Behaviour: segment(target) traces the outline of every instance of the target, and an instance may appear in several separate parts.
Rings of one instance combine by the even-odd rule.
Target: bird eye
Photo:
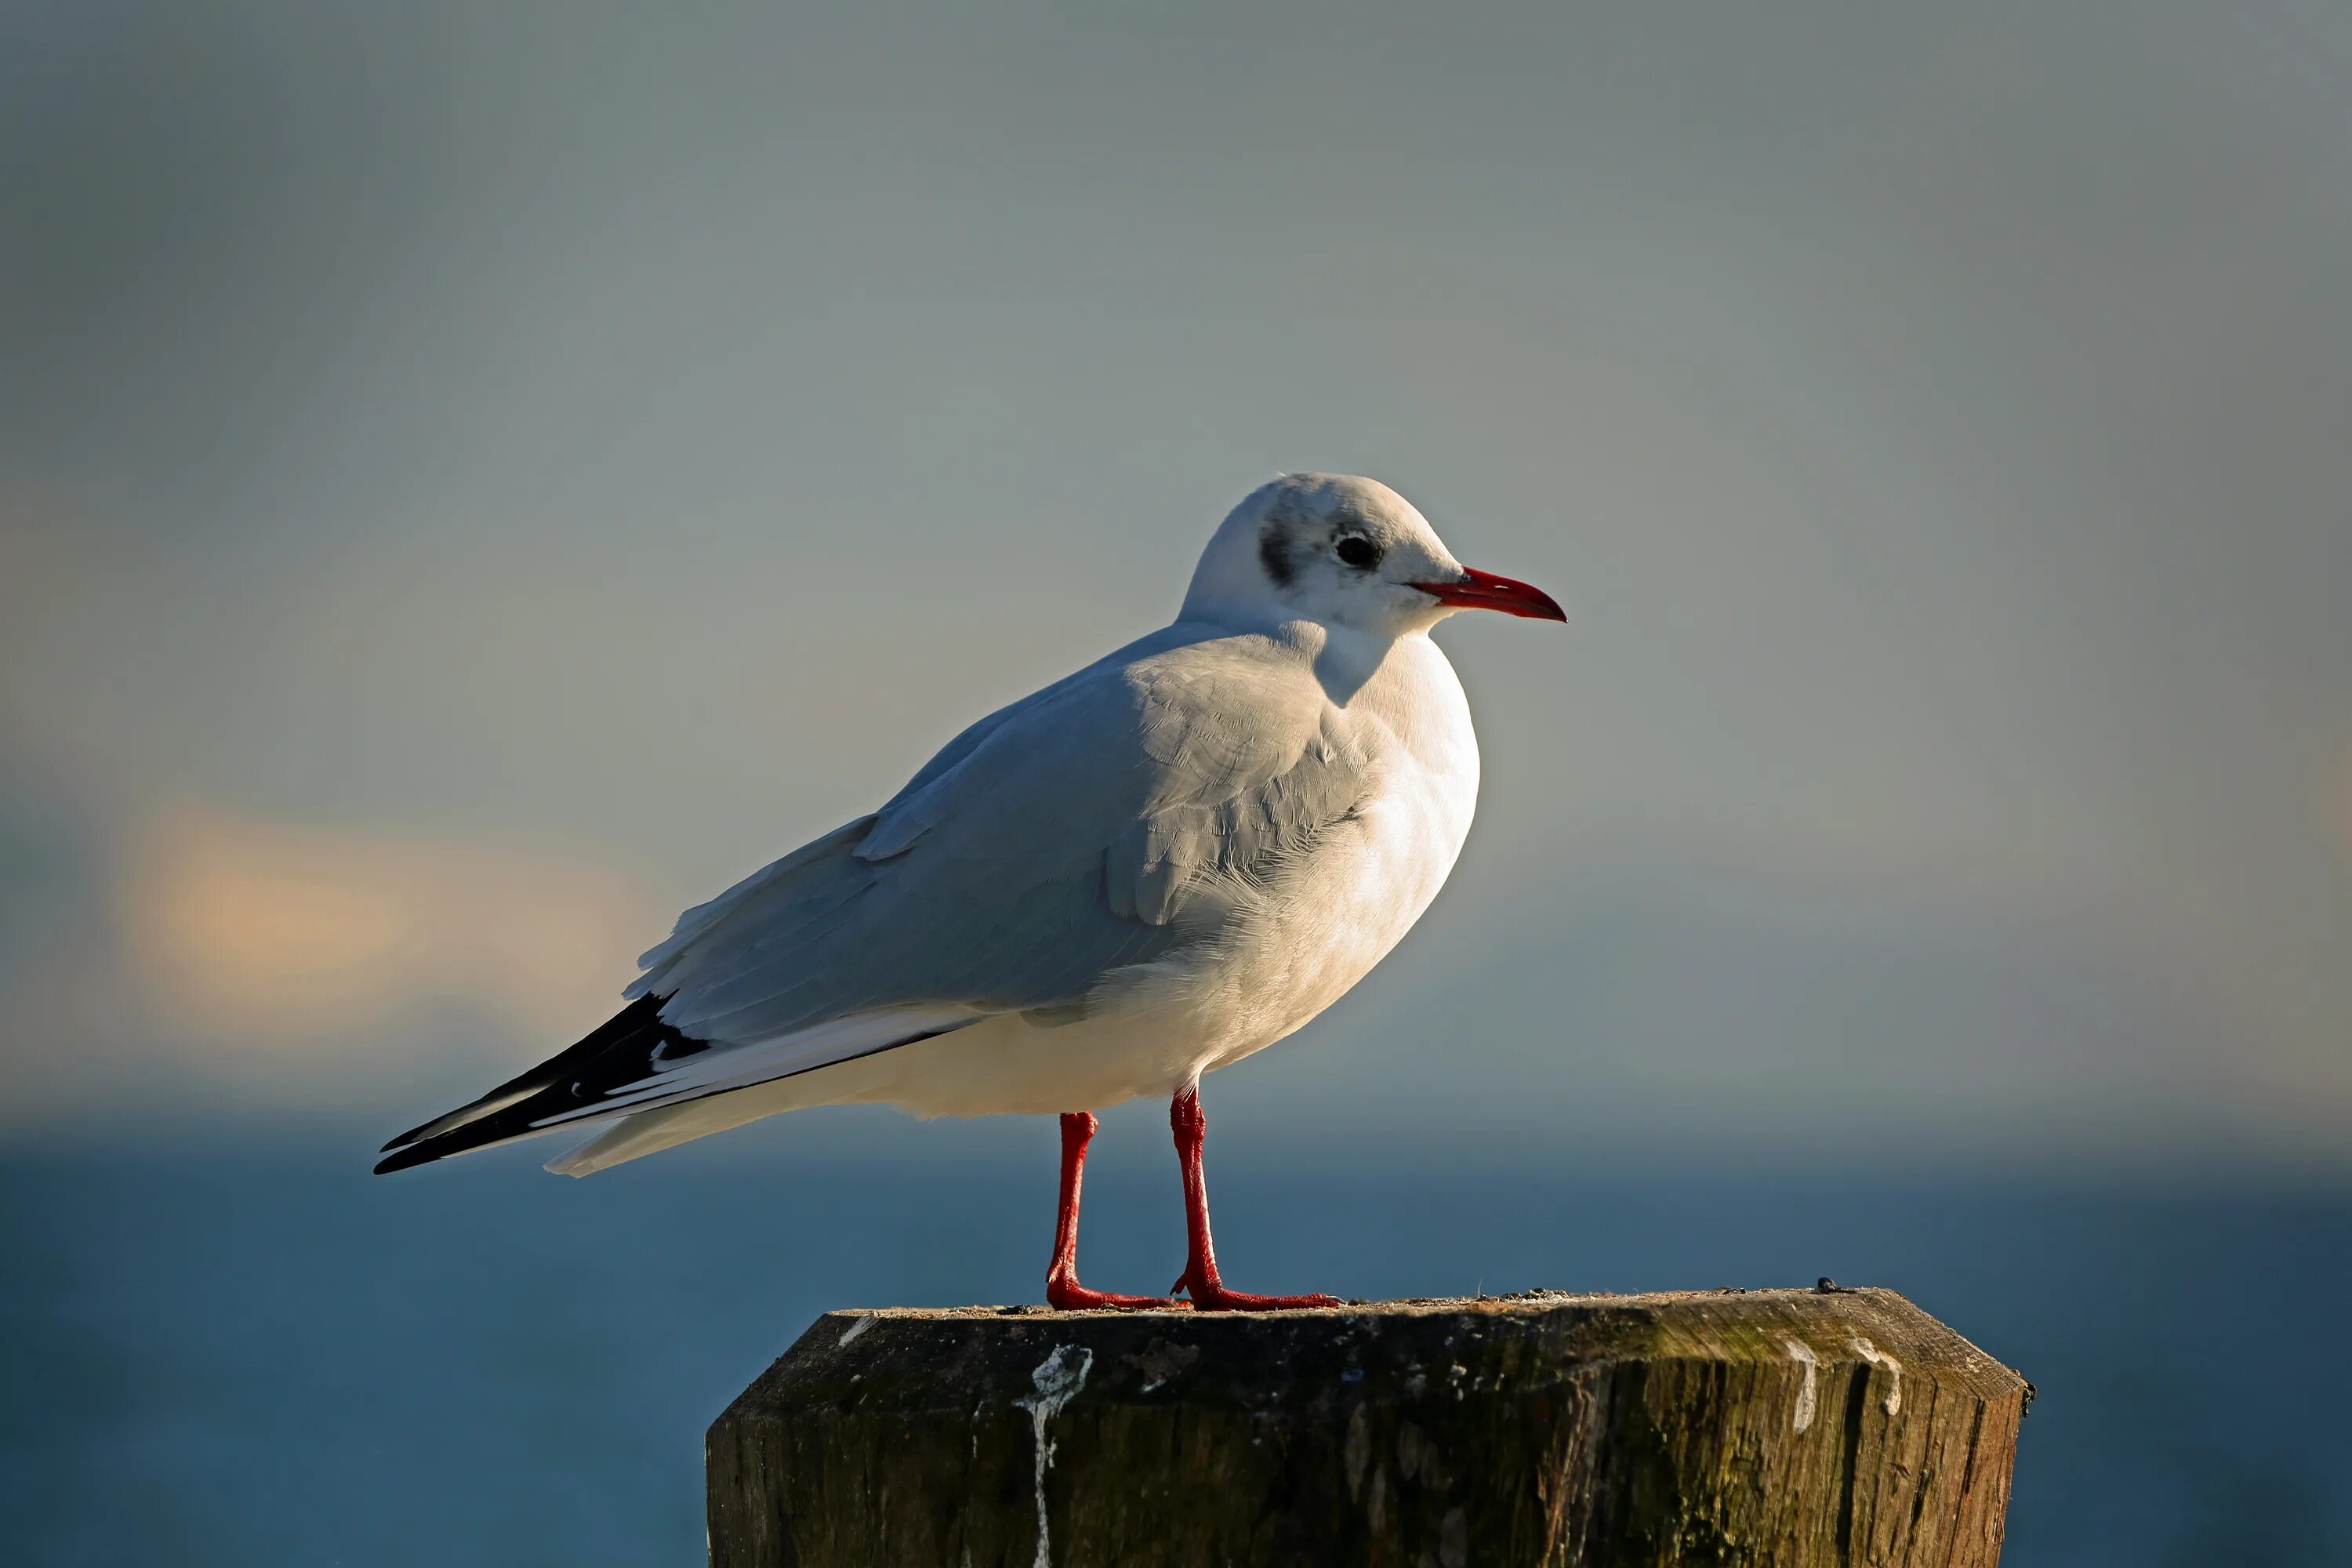
[[[1335,545],[1335,553],[1345,565],[1359,569],[1368,569],[1379,561],[1381,552],[1372,542],[1361,536],[1349,535],[1339,539]]]

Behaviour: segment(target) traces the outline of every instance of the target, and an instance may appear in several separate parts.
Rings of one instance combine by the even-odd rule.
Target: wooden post
[[[710,1554],[715,1568],[1515,1568],[1518,1565],[1924,1565],[1989,1568],[1997,1562],[2026,1382],[1891,1291],[1825,1289],[1610,1296],[1532,1292],[1515,1298],[1378,1303],[1287,1314],[1073,1314],[1023,1308],[827,1313],[718,1419],[707,1442]]]

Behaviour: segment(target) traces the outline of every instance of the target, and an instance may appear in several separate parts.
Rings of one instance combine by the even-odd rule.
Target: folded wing
[[[956,739],[883,808],[793,852],[680,917],[672,937],[645,955],[629,1009],[570,1051],[391,1144],[390,1169],[559,1126],[670,1106],[818,1068],[1016,1010],[1053,1021],[1081,1016],[1106,975],[1213,935],[1236,904],[1255,896],[1284,858],[1306,853],[1354,812],[1370,786],[1374,758],[1304,667],[1256,638],[1226,638],[1128,649],[984,720]]]

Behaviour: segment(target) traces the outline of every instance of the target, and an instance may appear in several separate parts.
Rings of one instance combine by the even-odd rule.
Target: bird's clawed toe
[[[1194,1280],[1190,1270],[1171,1289],[1185,1292],[1196,1311],[1269,1311],[1332,1308],[1343,1305],[1339,1298],[1327,1294],[1265,1295],[1231,1290],[1213,1279],[1205,1284]]]
[[[1046,1297],[1049,1305],[1060,1310],[1164,1310],[1176,1304],[1165,1298],[1099,1291],[1082,1286],[1076,1279],[1055,1275],[1048,1277]]]

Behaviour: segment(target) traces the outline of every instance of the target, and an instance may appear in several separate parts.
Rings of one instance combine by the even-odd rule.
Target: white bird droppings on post
[[[1798,1339],[1784,1337],[1783,1344],[1791,1358],[1803,1365],[1802,1380],[1794,1417],[1793,1431],[1802,1433],[1810,1427],[1817,1412],[1818,1390],[1818,1359],[1811,1348]]]
[[[1094,1359],[1092,1349],[1068,1345],[1056,1348],[1033,1373],[1034,1396],[1015,1402],[1031,1412],[1034,1444],[1034,1479],[1038,1530],[1034,1568],[1051,1568],[1047,1510],[1045,1485],[1054,1451],[1046,1431],[1048,1424],[1083,1387]]]
[[[1885,1369],[1890,1373],[1891,1386],[1881,1405],[1885,1415],[1892,1416],[1899,1413],[1901,1406],[1902,1386],[1902,1363],[1892,1354],[1879,1351],[1867,1337],[1854,1336],[1850,1342],[1854,1351],[1867,1363]]]
[[[860,1317],[842,1334],[836,1343],[836,1348],[845,1347],[859,1337],[871,1327],[876,1320],[871,1313]]]

